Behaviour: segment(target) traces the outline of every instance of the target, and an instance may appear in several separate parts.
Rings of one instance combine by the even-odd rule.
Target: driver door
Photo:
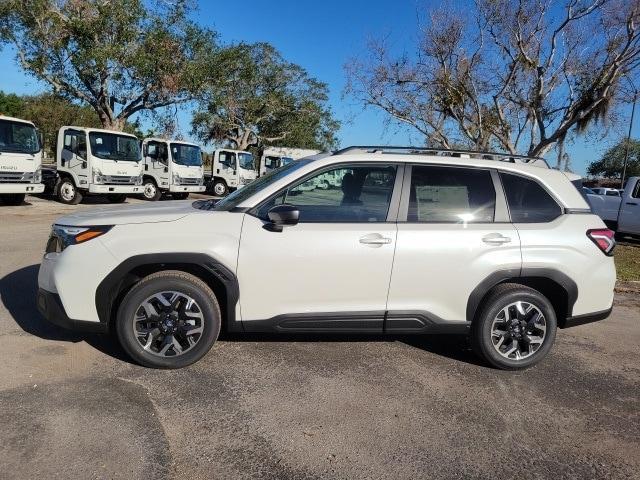
[[[87,141],[85,132],[73,129],[67,129],[64,133],[63,146],[61,154],[61,166],[76,174],[79,179],[79,184],[85,188],[88,183],[89,175],[87,157]]]
[[[247,331],[270,329],[285,331],[337,331],[382,332],[397,231],[395,222],[403,167],[399,165],[377,163],[372,165],[357,164],[336,166],[311,175],[283,190],[262,205],[252,214],[245,215],[241,237],[238,262],[238,276],[241,294],[240,307],[243,324]],[[266,229],[268,209],[283,203],[297,207],[300,213],[299,223],[277,232]],[[322,189],[316,187],[328,176],[339,179],[338,188]]]

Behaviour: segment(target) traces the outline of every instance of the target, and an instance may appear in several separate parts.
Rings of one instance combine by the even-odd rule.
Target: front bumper
[[[89,187],[89,192],[97,194],[141,194],[144,190],[143,186],[125,185],[107,185],[91,184]]]
[[[187,192],[194,193],[203,192],[207,189],[205,185],[178,185],[172,184],[169,188],[169,192]]]
[[[38,310],[43,316],[47,320],[51,323],[63,328],[71,330],[87,332],[95,332],[104,333],[108,331],[107,324],[100,322],[92,322],[76,320],[69,318],[65,311],[58,294],[39,288],[36,301]]]
[[[44,192],[45,185],[41,183],[35,184],[26,183],[4,184],[0,183],[0,194],[36,194]]]

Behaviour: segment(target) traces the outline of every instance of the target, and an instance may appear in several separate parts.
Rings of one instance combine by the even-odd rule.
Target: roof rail
[[[398,146],[351,146],[335,151],[333,155],[338,155],[362,153],[389,153],[412,154],[421,154],[448,157],[471,158],[500,161],[515,163],[521,163],[539,166],[545,168],[550,168],[548,164],[544,158],[506,153],[457,149],[447,149],[428,147]]]

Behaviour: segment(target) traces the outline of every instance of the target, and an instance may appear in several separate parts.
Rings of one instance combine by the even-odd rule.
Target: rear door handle
[[[498,233],[492,233],[486,235],[482,237],[482,241],[488,244],[493,245],[500,245],[512,242],[510,237],[506,237]]]
[[[371,234],[360,238],[359,241],[362,244],[376,246],[386,245],[391,243],[392,239],[387,237],[383,237],[382,235],[375,233],[376,234]]]
[[[632,205],[634,206],[639,205],[637,203],[633,202],[626,202],[627,205]]]

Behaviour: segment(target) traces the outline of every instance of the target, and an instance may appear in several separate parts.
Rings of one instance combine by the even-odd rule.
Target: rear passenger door
[[[416,332],[426,330],[442,321],[459,322],[462,329],[467,318],[466,310],[469,297],[478,285],[498,270],[518,276],[521,264],[520,241],[516,230],[509,220],[506,204],[497,172],[489,169],[420,164],[410,166],[405,178],[400,207],[395,255],[390,287],[386,328],[390,332]]]

